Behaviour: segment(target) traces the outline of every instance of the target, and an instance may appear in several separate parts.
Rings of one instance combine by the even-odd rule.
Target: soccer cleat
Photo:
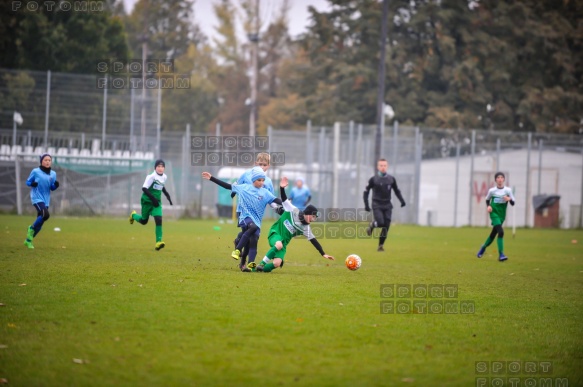
[[[385,251],[383,245],[379,245],[377,249],[378,252],[383,252]]]
[[[159,242],[157,242],[155,246],[155,250],[159,251],[160,250],[165,247],[165,243],[161,241]]]
[[[34,247],[32,243],[32,241],[28,240],[28,239],[24,241],[24,245],[30,249],[34,249]]]
[[[255,271],[255,270],[257,266],[258,265],[254,262],[250,262],[247,264],[247,268],[251,271]]]
[[[233,259],[238,260],[239,260],[241,252],[239,251],[241,250],[236,249],[232,252],[231,256]]]
[[[505,261],[509,258],[502,253],[501,255],[500,253],[499,260],[501,262]]]
[[[136,211],[132,211],[129,217],[129,222],[132,226],[134,224],[134,220],[133,215],[136,214]]]
[[[373,222],[372,222],[367,226],[366,230],[366,234],[369,236],[373,235],[372,234],[373,226]]]
[[[28,230],[27,231],[27,239],[31,241],[34,237],[34,230],[32,226],[29,226]]]
[[[245,266],[241,266],[243,267],[240,267],[241,272],[251,272],[252,270]]]
[[[257,272],[263,272],[264,268],[264,265],[260,264],[261,265],[257,265],[256,268],[255,268]]]
[[[478,252],[476,256],[478,257],[476,258],[480,258],[484,255],[486,248],[482,246]]]

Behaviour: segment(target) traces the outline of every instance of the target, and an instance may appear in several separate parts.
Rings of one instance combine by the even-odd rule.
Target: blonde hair
[[[261,152],[263,153],[258,153],[256,159],[256,163],[264,162],[270,165],[270,157],[269,153]]]

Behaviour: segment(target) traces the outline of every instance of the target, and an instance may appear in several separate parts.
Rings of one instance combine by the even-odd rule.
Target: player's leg
[[[157,207],[153,207],[151,213],[154,218],[155,224],[155,235],[156,239],[155,250],[159,250],[165,247],[165,243],[163,242],[162,215],[163,217],[162,204]]]
[[[497,228],[498,224],[494,224],[495,221],[493,219],[493,226],[491,232],[484,243],[481,247],[476,256],[480,258],[485,254],[486,248],[490,246],[496,237],[498,233],[498,229]]]
[[[373,231],[375,227],[383,227],[378,223],[383,221],[382,220],[382,209],[377,208],[373,206],[373,219],[369,224],[366,230],[367,236],[371,236]]]
[[[269,272],[279,267],[283,266],[284,259],[286,252],[286,246],[282,242],[278,242],[274,247],[278,248],[274,255],[274,258],[268,263],[264,264],[261,270],[257,267],[258,271]]]
[[[499,255],[499,261],[504,261],[508,259],[504,254],[504,231],[502,226],[501,224],[496,226],[498,238],[497,239],[497,244]]]
[[[246,248],[245,249],[249,254],[249,263],[246,267],[252,270],[256,268],[257,264],[255,263],[255,259],[257,256],[257,244],[259,241],[259,237],[261,234],[261,230],[257,229],[254,234],[250,238]]]
[[[136,221],[143,225],[147,224],[151,213],[154,207],[153,206],[149,201],[145,201],[143,198],[141,201],[141,214],[136,214],[132,213],[132,218]]]
[[[24,242],[24,245],[31,249],[34,249],[32,242],[33,239],[41,230],[45,220],[49,218],[48,210],[43,202],[33,204],[37,212],[37,217],[32,225],[30,225],[27,231],[27,236]]]
[[[234,241],[234,246],[236,250],[236,248],[243,233],[245,231],[244,228],[247,225],[243,222],[238,223],[238,227],[241,227],[241,231],[238,234]],[[236,212],[236,219],[238,220],[240,216],[241,212]]]
[[[392,212],[393,211],[389,208],[382,211],[382,223],[381,232],[379,238],[379,245],[376,251],[380,251],[380,252],[384,251],[384,244],[387,238],[389,229],[390,227]]]
[[[245,222],[246,226],[245,232],[243,232],[236,247],[236,250],[242,250],[248,243],[252,235],[256,233],[259,229],[259,227],[253,222],[251,218],[245,218]]]
[[[272,260],[276,257],[277,252],[284,248],[283,239],[280,235],[274,232],[271,232],[268,237],[268,240],[270,247],[265,256],[257,267],[257,271],[262,271],[266,264],[270,264]]]

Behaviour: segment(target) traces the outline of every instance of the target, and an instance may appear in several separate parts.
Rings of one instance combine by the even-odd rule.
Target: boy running
[[[147,176],[142,188],[141,205],[141,216],[134,211],[130,214],[129,221],[131,225],[136,221],[143,225],[147,225],[150,215],[154,216],[155,224],[155,231],[156,239],[155,250],[158,251],[166,246],[162,239],[162,217],[163,213],[162,208],[161,195],[163,192],[171,206],[173,204],[171,198],[165,187],[167,177],[165,173],[165,162],[159,158],[155,163],[155,171]]]
[[[33,238],[40,232],[44,223],[50,218],[49,210],[51,191],[55,190],[59,187],[56,172],[51,170],[52,158],[47,152],[40,156],[40,166],[32,170],[26,182],[27,186],[31,187],[31,191],[30,195],[32,204],[35,208],[37,212],[37,217],[34,223],[30,225],[27,231],[27,236],[23,244],[30,249],[34,249],[32,242]]]
[[[491,223],[493,227],[490,234],[478,252],[476,257],[481,258],[484,254],[486,249],[494,240],[497,234],[498,235],[497,244],[500,262],[506,261],[508,258],[504,253],[504,241],[503,243],[504,232],[502,225],[505,220],[508,201],[513,207],[515,203],[515,199],[512,190],[504,185],[505,179],[505,175],[501,172],[496,172],[495,177],[496,187],[490,188],[487,194],[486,199],[487,210],[490,215]]]

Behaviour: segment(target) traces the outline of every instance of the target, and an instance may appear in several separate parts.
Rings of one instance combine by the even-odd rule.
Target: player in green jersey
[[[497,244],[499,255],[499,261],[504,262],[509,258],[504,253],[504,243],[503,239],[504,235],[504,231],[502,225],[505,220],[508,202],[514,207],[515,201],[512,190],[512,189],[504,185],[505,179],[505,175],[501,172],[496,172],[495,177],[496,187],[490,188],[487,194],[486,199],[487,210],[490,215],[491,223],[493,227],[491,232],[477,254],[477,258],[481,258],[484,254],[486,249],[498,235]]]
[[[171,198],[165,187],[167,177],[165,173],[165,162],[160,159],[155,161],[155,171],[147,176],[142,188],[141,207],[141,216],[134,211],[130,214],[129,221],[131,225],[136,221],[143,225],[147,225],[150,215],[153,216],[156,224],[155,230],[156,240],[155,249],[159,250],[165,247],[165,244],[162,240],[162,208],[161,195],[163,192],[171,206],[173,204]]]
[[[286,246],[289,244],[293,237],[303,235],[307,238],[323,257],[334,261],[334,257],[325,253],[310,229],[310,223],[316,219],[318,214],[317,208],[313,205],[309,205],[302,211],[296,207],[288,200],[285,192],[285,188],[288,184],[288,177],[282,177],[280,184],[280,189],[281,199],[283,203],[284,211],[280,218],[276,221],[270,229],[268,235],[269,244],[271,248],[266,254],[262,261],[256,268],[257,271],[264,272],[270,272],[276,268],[283,266],[286,252]]]

